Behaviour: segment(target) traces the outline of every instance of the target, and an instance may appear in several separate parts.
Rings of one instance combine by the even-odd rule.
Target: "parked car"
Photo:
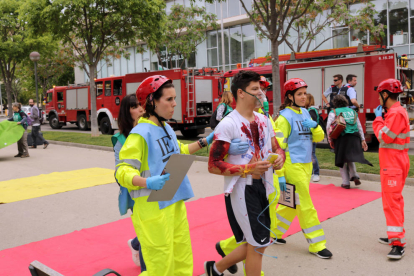
[[[22,106],[22,112],[23,110],[26,114],[26,115],[30,116],[31,114],[31,106],[27,106],[29,105],[25,106]],[[45,124],[46,120],[46,115],[45,111],[42,110],[42,108],[39,108],[42,114],[43,120],[42,124]]]

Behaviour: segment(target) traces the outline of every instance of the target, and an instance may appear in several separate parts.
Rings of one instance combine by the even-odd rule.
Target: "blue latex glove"
[[[282,193],[283,192],[286,190],[286,180],[284,176],[278,178],[279,182],[279,186]]]
[[[306,119],[302,124],[304,127],[311,128],[316,128],[318,124],[316,124],[318,123],[310,119]]]
[[[233,155],[241,155],[246,153],[249,148],[249,144],[246,142],[241,142],[241,140],[239,139],[232,139],[228,153],[228,154]]]
[[[213,132],[209,134],[206,138],[208,145],[211,145],[212,141],[213,143],[214,134],[214,130]]]
[[[169,178],[170,174],[169,173],[165,173],[167,174],[157,176],[153,176],[146,179],[146,184],[148,189],[153,190],[158,190],[162,189],[165,184],[166,181],[170,179]]]
[[[383,108],[380,104],[374,111],[374,112],[377,118],[378,117],[382,117],[382,114]]]

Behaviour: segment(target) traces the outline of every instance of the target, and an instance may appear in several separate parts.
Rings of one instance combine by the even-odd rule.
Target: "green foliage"
[[[164,58],[161,53],[161,51],[166,45],[168,52],[168,57],[164,59],[171,63],[174,57],[178,56],[182,56],[182,64],[178,67],[182,67],[185,59],[189,59],[191,54],[196,52],[196,47],[206,39],[206,35],[205,30],[210,29],[215,29],[219,26],[216,23],[216,15],[207,13],[205,7],[195,7],[197,6],[186,7],[176,4],[171,7],[171,11],[166,20],[163,31],[163,35],[157,38],[155,47],[151,48],[157,53],[160,63],[162,64]]]

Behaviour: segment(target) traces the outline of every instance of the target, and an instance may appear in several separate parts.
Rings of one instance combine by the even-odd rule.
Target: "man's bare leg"
[[[261,275],[262,261],[263,254],[266,248],[259,248],[255,249],[256,247],[249,244],[247,244],[247,253],[245,267],[246,275],[251,276],[259,276]]]
[[[228,268],[233,265],[238,263],[246,259],[247,253],[247,243],[246,243],[242,245],[241,245],[235,249],[229,254],[219,261],[215,263],[216,265],[217,270],[222,273]]]

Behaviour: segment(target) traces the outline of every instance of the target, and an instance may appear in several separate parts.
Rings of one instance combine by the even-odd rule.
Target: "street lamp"
[[[38,102],[39,104],[38,93],[38,89],[37,72],[37,61],[41,60],[40,59],[40,54],[37,52],[34,52],[30,53],[30,59],[34,62],[35,68],[35,76],[36,94],[36,103],[37,107],[39,107]]]

